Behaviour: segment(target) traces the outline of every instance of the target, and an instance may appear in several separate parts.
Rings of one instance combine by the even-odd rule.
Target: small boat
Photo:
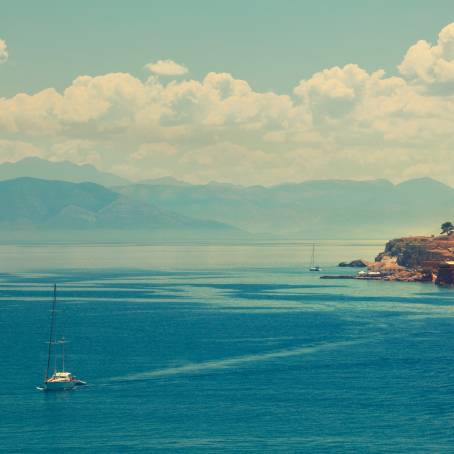
[[[379,271],[372,271],[368,270],[370,271],[361,271],[357,274],[356,279],[375,280],[379,280],[384,279],[382,278],[386,275]]]
[[[51,318],[47,366],[43,386],[37,389],[48,391],[56,391],[69,390],[81,385],[85,385],[86,383],[78,379],[69,372],[65,371],[65,348],[64,350],[65,341],[64,337],[58,340],[56,338],[56,313],[57,291],[56,285],[54,285],[53,302],[52,301]],[[61,346],[60,356],[61,364],[61,368],[59,371],[57,366],[58,358],[58,354],[56,350],[56,346]],[[54,360],[54,372],[50,376],[49,374],[52,357]]]
[[[315,244],[313,244],[312,247],[312,251],[311,262],[310,266],[309,271],[315,272],[319,272],[321,271],[321,267],[320,266],[315,264]]]

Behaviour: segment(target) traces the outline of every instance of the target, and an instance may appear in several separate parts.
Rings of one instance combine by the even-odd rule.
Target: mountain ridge
[[[8,162],[0,163],[0,181],[24,177],[31,177],[41,179],[50,180],[65,181],[77,183],[86,182],[92,182],[106,186],[110,186],[130,184],[131,181],[111,173],[101,171],[91,164],[76,164],[70,161],[51,161],[36,157],[27,157],[15,162]]]
[[[320,238],[384,238],[390,236],[427,234],[436,231],[440,222],[454,218],[454,188],[431,178],[418,178],[395,184],[385,179],[365,180],[314,180],[297,183],[284,183],[273,186],[244,186],[213,182],[197,185],[166,177],[141,182],[116,185],[108,187],[91,182],[77,183],[62,181],[67,175],[62,174],[53,180],[25,177],[0,181],[0,196],[4,203],[0,205],[0,226],[27,228],[33,227],[67,229],[74,225],[79,229],[113,229],[132,232],[140,229],[211,230],[227,231],[228,229],[251,233],[257,237]],[[44,191],[45,182],[53,182],[53,189]],[[12,185],[16,187],[11,194],[7,190]],[[79,185],[69,190],[67,184]],[[29,158],[28,163],[41,162]],[[64,198],[64,204],[59,203],[59,198]]]
[[[54,229],[58,230],[73,229],[141,230],[190,230],[223,231],[230,232],[239,230],[231,226],[215,221],[199,219],[183,215],[136,200],[92,182],[76,183],[27,177],[22,177],[16,179],[0,181],[0,229]]]
[[[119,192],[141,200],[152,200],[156,206],[166,207],[180,213],[197,217],[204,217],[233,225],[258,235],[270,233],[280,235],[312,238],[357,237],[363,238],[405,234],[427,233],[438,227],[440,220],[454,219],[454,189],[435,180],[417,180],[396,185],[386,180],[357,181],[341,180],[328,180],[310,181],[297,184],[287,184],[270,187],[256,186],[250,187],[203,185],[194,185],[182,188],[163,185],[131,185],[118,188]]]

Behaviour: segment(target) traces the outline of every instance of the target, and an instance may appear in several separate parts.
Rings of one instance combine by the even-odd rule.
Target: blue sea
[[[267,242],[250,244],[201,244],[0,245],[1,268],[0,281],[0,452],[72,452],[103,453],[164,452],[443,453],[454,452],[454,290],[438,288],[429,284],[320,279],[320,274],[307,271],[312,246],[303,242]],[[72,391],[55,393],[38,391],[45,372],[52,285],[58,284],[58,320],[67,340],[67,369],[89,384]],[[324,242],[318,244],[317,253],[325,274],[338,274],[337,261],[362,257],[370,259],[383,248],[383,242]]]

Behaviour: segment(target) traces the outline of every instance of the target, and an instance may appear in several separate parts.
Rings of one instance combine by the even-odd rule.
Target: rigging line
[[[62,371],[65,371],[65,349],[64,326],[64,304],[62,305],[63,304],[59,305],[62,307],[61,314],[61,319],[60,323],[61,329],[61,343],[62,367]]]
[[[52,304],[51,315],[51,322],[49,338],[48,354],[48,358],[46,371],[46,375],[45,379],[47,380],[49,377],[49,371],[51,358],[52,348],[52,343],[54,335],[55,325],[55,317],[56,295],[56,284],[54,284],[53,300]]]

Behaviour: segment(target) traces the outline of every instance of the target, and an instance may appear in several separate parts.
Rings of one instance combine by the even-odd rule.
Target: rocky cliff
[[[421,269],[436,272],[440,264],[450,260],[454,260],[454,235],[446,236],[432,236],[428,237],[424,236],[409,237],[394,239],[387,243],[384,251],[379,254],[375,259],[374,267],[385,266],[394,262],[396,268],[415,269]]]
[[[368,279],[390,281],[419,282],[435,282],[436,284],[454,286],[454,234],[437,236],[417,236],[398,238],[391,240],[386,243],[384,251],[378,254],[374,262],[366,262],[362,260],[357,260],[349,263],[343,262],[338,266],[359,266],[359,264],[367,264],[368,271],[361,271],[355,278],[360,279]],[[347,278],[352,276],[337,276],[337,278]]]
[[[433,281],[439,284],[446,284],[450,285],[454,284],[454,240],[454,235],[449,235],[445,236],[420,236],[399,238],[391,240],[386,244],[385,249],[375,258],[375,262],[369,265],[369,268],[384,273],[386,280],[405,281],[409,282],[420,281]]]

